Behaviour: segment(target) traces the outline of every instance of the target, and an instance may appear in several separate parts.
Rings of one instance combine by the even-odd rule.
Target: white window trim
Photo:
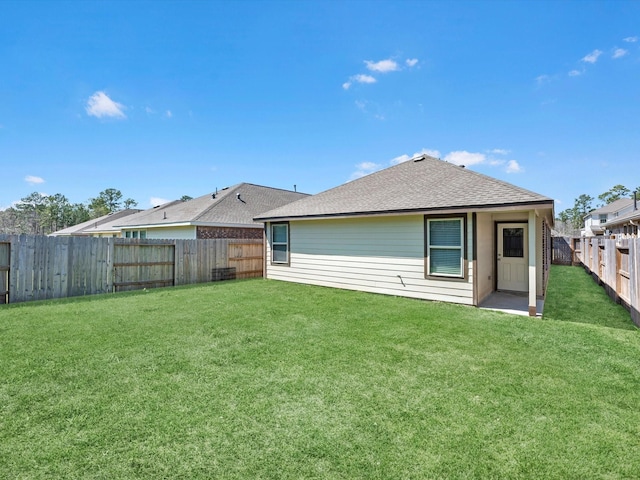
[[[465,230],[464,217],[435,217],[433,218],[427,218],[427,226],[426,230],[427,238],[427,258],[426,265],[428,277],[440,277],[460,279],[465,278],[464,265],[465,241],[464,243]],[[433,221],[458,221],[460,225],[460,246],[431,246],[430,231],[430,223]],[[431,272],[431,249],[444,250],[458,250],[460,253],[460,274],[455,274],[437,273]]]

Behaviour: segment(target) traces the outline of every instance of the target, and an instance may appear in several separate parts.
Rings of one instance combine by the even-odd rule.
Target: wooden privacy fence
[[[583,238],[580,242],[580,261],[597,282],[603,286],[611,298],[620,303],[630,311],[633,322],[640,327],[640,239],[611,239]]]
[[[579,258],[580,250],[580,238],[570,237],[552,237],[552,264],[563,265],[576,265],[581,263]]]
[[[263,273],[263,241],[253,239],[164,240],[78,237],[55,237],[0,234],[0,303],[13,303],[37,300],[106,293],[146,288],[190,284],[238,278],[260,277]]]

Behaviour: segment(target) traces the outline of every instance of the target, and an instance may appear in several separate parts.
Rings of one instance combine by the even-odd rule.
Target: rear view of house
[[[550,228],[553,224],[553,199],[425,155],[257,216],[256,220],[266,222],[267,250],[266,277],[274,279],[477,306],[495,291],[518,292],[527,297],[529,314],[536,315],[537,300],[544,297],[550,262]]]

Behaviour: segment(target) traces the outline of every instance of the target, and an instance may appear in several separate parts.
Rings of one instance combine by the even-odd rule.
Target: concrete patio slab
[[[528,298],[526,293],[521,294],[510,292],[495,291],[480,304],[479,308],[500,311],[516,315],[529,316],[528,307]],[[536,308],[536,317],[542,317],[544,305],[544,300],[538,298]]]

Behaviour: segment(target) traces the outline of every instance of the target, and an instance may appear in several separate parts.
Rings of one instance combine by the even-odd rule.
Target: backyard
[[[615,303],[578,267],[553,267],[544,319],[533,319],[462,306],[257,279],[8,305],[0,307],[0,470],[1,478],[380,478],[635,478],[640,470],[640,337],[625,311]]]

